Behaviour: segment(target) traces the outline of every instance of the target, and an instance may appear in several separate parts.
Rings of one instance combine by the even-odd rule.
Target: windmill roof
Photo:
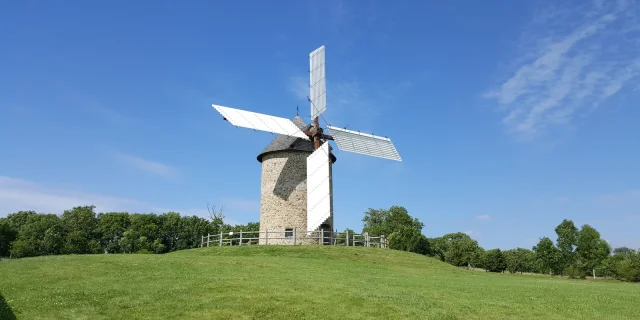
[[[278,134],[257,157],[258,162],[262,162],[262,157],[266,154],[279,151],[292,151],[313,152],[315,151],[313,141],[306,139],[286,135]],[[297,116],[291,120],[296,126],[302,130],[309,130],[313,126],[310,124],[306,124],[303,119]],[[331,151],[331,146],[329,146],[331,160],[333,164],[336,160],[336,158]]]

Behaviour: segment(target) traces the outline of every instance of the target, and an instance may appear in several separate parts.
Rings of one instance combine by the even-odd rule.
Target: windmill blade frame
[[[228,121],[234,126],[269,132],[276,134],[280,134],[307,139],[309,137],[297,127],[291,120],[284,118],[228,107],[212,104],[213,107]]]
[[[322,223],[331,216],[331,180],[329,148],[329,143],[325,142],[320,147],[307,157],[307,231],[313,231],[320,227]]]
[[[400,156],[390,138],[388,138],[346,129],[330,126],[326,126],[329,130],[333,139],[341,150],[366,155],[398,161],[402,161]]]
[[[326,111],[326,81],[325,58],[325,47],[324,45],[309,53],[310,74],[309,91],[309,98],[311,110],[311,119],[314,119]]]

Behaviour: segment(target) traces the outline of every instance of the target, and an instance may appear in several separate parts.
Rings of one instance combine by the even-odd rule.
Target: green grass
[[[626,283],[559,279],[543,276],[494,274],[460,269],[430,258],[405,252],[370,248],[306,246],[196,248],[163,255],[111,255],[55,256],[0,261],[0,319],[4,308],[6,318],[13,314],[19,319],[323,319],[640,319],[640,285]]]

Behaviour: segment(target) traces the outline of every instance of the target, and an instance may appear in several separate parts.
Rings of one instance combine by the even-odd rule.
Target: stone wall
[[[272,153],[264,154],[262,161],[260,223],[261,238],[259,244],[285,244],[294,244],[293,238],[287,239],[272,239],[272,237],[284,237],[285,229],[296,229],[296,244],[310,244],[318,240],[301,239],[306,232],[307,223],[306,210],[307,202],[306,165],[307,157],[312,153],[301,151],[278,151]],[[333,226],[333,214],[325,221],[330,231]],[[269,233],[269,241],[264,239],[267,229]],[[331,212],[333,212],[333,202],[331,196]],[[332,180],[330,184],[332,191]]]

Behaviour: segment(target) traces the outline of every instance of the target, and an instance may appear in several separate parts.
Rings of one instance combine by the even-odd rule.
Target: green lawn
[[[356,319],[640,319],[640,285],[605,281],[566,280],[543,276],[494,274],[459,269],[431,258],[405,252],[370,248],[315,246],[256,246],[194,249],[162,255],[111,255],[55,256],[0,261],[0,311],[0,318],[37,319]]]

